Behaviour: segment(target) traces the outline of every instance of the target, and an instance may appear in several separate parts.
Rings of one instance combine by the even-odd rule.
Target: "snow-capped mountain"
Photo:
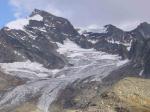
[[[63,43],[63,41],[67,38],[73,39],[74,38],[78,37],[79,35],[76,30],[75,31],[73,27],[68,20],[58,17],[52,15],[46,12],[35,9],[32,13],[31,16],[25,19],[19,19],[19,20],[8,23],[5,28],[4,28],[0,31],[1,49],[5,49],[4,50],[0,50],[1,53],[2,51],[0,58],[1,56],[1,62],[13,62],[23,60],[27,60],[39,62],[39,63],[44,64],[45,67],[52,68],[59,68],[63,67],[66,63],[65,59],[62,58],[56,51],[57,47],[56,42]]]
[[[90,34],[88,38],[87,36],[81,35],[76,31],[69,21],[63,18],[59,17],[57,17],[44,11],[38,10],[36,8],[28,18],[24,19],[20,19],[9,23],[0,31],[1,43],[0,58],[1,56],[0,62],[12,62],[25,60],[35,61],[44,65],[45,67],[50,68],[61,68],[68,64],[67,62],[56,50],[58,47],[57,43],[63,44],[64,40],[68,39],[76,43],[81,47],[87,49],[92,48],[106,52],[115,54],[119,54],[121,56],[125,58],[127,57],[125,53],[124,52],[126,48],[123,46],[119,44],[110,43],[106,42],[103,38],[99,38],[97,37],[98,39],[95,38],[93,39]],[[106,29],[109,30],[109,28]]]
[[[86,40],[93,43],[93,47],[98,50],[110,53],[116,53],[123,57],[123,58],[127,58],[131,59],[134,64],[135,62],[135,67],[142,69],[140,73],[147,74],[147,77],[149,77],[149,67],[148,69],[149,63],[149,47],[150,29],[150,24],[149,24],[145,22],[137,26],[138,27],[131,31],[124,31],[112,25],[108,25],[104,26],[105,32],[100,32],[102,33],[96,32],[83,32],[83,35],[88,39]]]
[[[143,77],[145,72],[146,75],[150,73],[148,69],[149,64],[149,47],[150,25],[147,23],[143,23],[134,30],[129,32],[126,32],[112,25],[107,25],[103,27],[105,28],[95,29],[91,28],[91,29],[83,32],[75,29],[71,23],[66,19],[59,17],[53,15],[47,12],[41,10],[35,9],[30,16],[24,19],[20,19],[9,23],[3,28],[0,31],[0,76],[3,76],[4,80],[10,81],[11,85],[6,85],[5,90],[1,93],[0,104],[0,111],[3,112],[15,112],[15,110],[19,105],[23,104],[32,100],[36,103],[36,107],[40,108],[40,112],[49,112],[50,105],[55,101],[63,89],[64,90],[69,84],[76,84],[90,82],[98,82],[103,83],[104,79],[111,79],[110,77],[115,77],[119,79],[121,76],[125,76],[118,70],[123,69],[124,73],[137,73],[137,77],[140,73]],[[12,76],[15,80],[14,82],[7,77]],[[133,67],[139,67],[131,71],[130,71]],[[115,76],[113,75],[112,71],[115,71]],[[135,65],[137,66],[130,66]]]

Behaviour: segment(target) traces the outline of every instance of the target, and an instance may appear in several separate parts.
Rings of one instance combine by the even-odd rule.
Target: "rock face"
[[[85,31],[81,34],[86,37],[86,41],[89,42],[89,47],[91,47],[97,50],[107,52],[113,54],[118,54],[124,59],[128,58],[128,51],[130,50],[131,44],[131,43],[133,39],[132,35],[128,32],[126,32],[112,25],[108,25],[104,26],[104,27],[102,32],[98,32],[94,33],[96,32]],[[91,45],[92,43],[92,47]]]
[[[92,32],[87,32],[85,31],[81,34],[84,35],[86,37],[87,41],[91,43],[94,46],[91,46],[97,50],[103,51],[106,52],[115,54],[119,54],[123,58],[127,58],[128,56],[128,51],[131,45],[131,42],[133,38],[130,34],[130,33],[124,31],[112,25],[107,25],[102,29],[105,29],[101,32],[96,33]]]
[[[136,64],[136,66],[138,66],[142,68],[143,69],[143,73],[142,71],[141,76],[142,74],[146,77],[149,77],[150,71],[149,67],[150,63],[150,55],[149,57],[150,53],[150,24],[146,23],[143,23],[139,25],[136,29],[132,31],[132,36],[136,38],[133,42],[132,45],[130,52],[130,60],[131,58],[132,62]]]

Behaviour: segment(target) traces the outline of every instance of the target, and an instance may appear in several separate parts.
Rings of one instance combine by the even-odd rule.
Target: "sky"
[[[127,29],[131,29],[141,22],[150,22],[150,12],[149,14],[150,9],[149,4],[150,4],[150,0],[0,0],[0,27],[2,27],[8,22],[16,19],[25,17],[31,13],[35,8],[45,10],[55,15],[63,17],[69,19],[74,26],[77,27],[85,27],[98,26],[102,26],[108,24],[112,24],[117,26],[120,28],[127,30]]]
[[[4,26],[6,23],[10,21],[15,19],[13,10],[11,9],[14,8],[10,5],[9,4],[9,0],[0,0],[0,27]]]

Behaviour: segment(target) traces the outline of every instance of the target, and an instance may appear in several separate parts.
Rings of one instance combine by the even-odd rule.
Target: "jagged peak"
[[[117,27],[111,24],[108,24],[103,27],[108,28],[115,28]]]
[[[44,13],[48,13],[47,12],[39,9],[35,9],[31,12],[31,16],[38,14]]]
[[[51,13],[50,12],[38,9],[34,9],[30,15],[30,17],[32,17],[36,15],[40,15],[41,16],[45,19],[49,18],[48,19],[48,20],[52,20],[53,22],[53,20],[63,22],[65,21],[65,23],[70,23],[71,24],[68,19],[61,17],[58,16]]]
[[[30,15],[30,17],[31,17],[35,15],[39,15],[43,17],[58,17],[54,15],[49,12],[42,10],[38,9],[34,9]]]
[[[141,23],[136,27],[139,28],[143,28],[150,27],[150,24],[147,22],[143,22]]]
[[[124,31],[119,28],[111,24],[109,24],[107,25],[103,26],[105,27],[107,32],[122,31]]]
[[[108,29],[120,29],[121,31],[121,29],[111,24],[106,25],[104,27]]]
[[[12,21],[5,25],[5,27],[7,27],[11,29],[24,30],[24,27],[28,25],[29,25],[30,20],[41,21],[42,21],[47,18],[48,18],[49,23],[50,22],[54,20],[55,21],[58,23],[58,22],[63,23],[61,22],[70,23],[67,19],[53,15],[50,13],[46,11],[37,9],[34,9],[30,15],[29,17],[25,18],[23,18]]]
[[[150,25],[148,22],[143,22],[139,25]]]
[[[136,31],[134,32],[139,31],[143,31],[143,33],[147,33],[150,34],[150,24],[147,22],[143,22],[141,23],[137,26],[138,27],[131,31]]]

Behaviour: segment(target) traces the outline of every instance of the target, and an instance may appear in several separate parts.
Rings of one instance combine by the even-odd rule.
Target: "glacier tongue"
[[[37,63],[29,62],[22,62],[8,63],[0,64],[1,68],[7,73],[11,75],[13,74],[18,76],[21,78],[27,78],[29,81],[22,85],[16,87],[12,90],[11,91],[7,91],[1,99],[0,104],[0,109],[2,109],[8,106],[9,107],[14,106],[21,103],[29,100],[38,96],[39,98],[38,103],[38,107],[44,111],[44,112],[48,112],[48,109],[50,105],[57,97],[59,91],[64,88],[69,84],[74,82],[77,80],[82,80],[88,78],[90,75],[90,79],[86,80],[88,81],[101,81],[101,79],[105,77],[113,70],[126,62],[120,64],[120,57],[116,55],[112,55],[102,52],[97,51],[93,49],[83,49],[78,46],[70,40],[66,40],[63,44],[58,44],[59,48],[57,51],[62,54],[68,57],[68,62],[74,66],[67,67],[69,66],[67,66],[62,69],[56,70],[49,70],[45,68],[41,65]]]
[[[49,70],[44,67],[42,66],[44,65],[35,62],[27,61],[26,62],[22,62],[6,63],[0,63],[1,68],[4,72],[13,76],[16,76],[22,78],[26,78],[31,80],[34,79],[38,79],[48,77],[52,77],[52,75],[58,71],[54,70]]]

